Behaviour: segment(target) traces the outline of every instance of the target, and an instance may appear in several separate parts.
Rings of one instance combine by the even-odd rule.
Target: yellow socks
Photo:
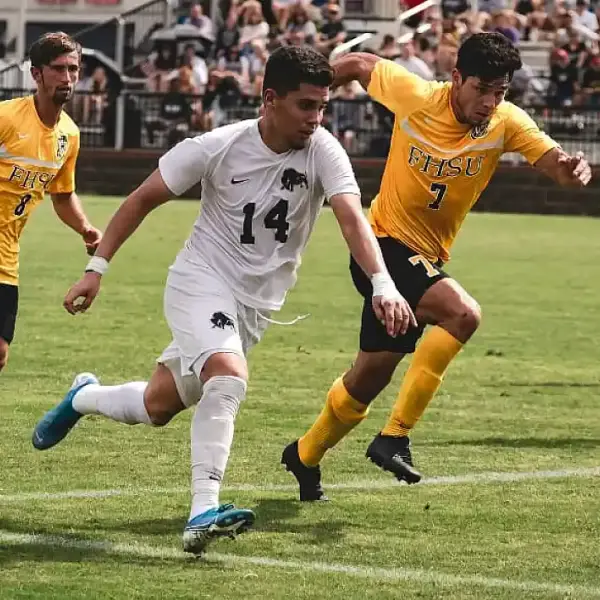
[[[440,385],[446,370],[450,363],[462,348],[463,344],[442,328],[435,325],[425,335],[415,351],[412,362],[405,375],[399,394],[387,423],[382,431],[382,435],[395,436],[406,436],[422,415]]]
[[[349,395],[343,383],[341,376],[333,384],[327,396],[326,403],[320,415],[307,433],[298,441],[299,458],[305,466],[313,467],[318,465],[327,450],[333,447],[359,423],[367,416],[368,406],[357,401]]]

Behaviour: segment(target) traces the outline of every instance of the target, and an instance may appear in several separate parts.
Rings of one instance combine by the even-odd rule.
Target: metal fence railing
[[[175,92],[164,94],[130,91],[111,93],[77,92],[65,108],[80,127],[82,148],[136,148],[164,150],[182,138],[200,134],[215,127],[257,116],[261,98],[249,98],[226,89],[218,93],[207,93],[203,96],[186,95]],[[341,142],[352,157],[386,157],[394,124],[394,117],[387,109],[365,97],[356,100],[336,99],[331,101],[322,122]],[[532,107],[527,109],[542,129],[560,143],[568,152],[583,151],[592,164],[600,165],[600,110],[591,108],[554,108]],[[30,92],[22,90],[0,88],[0,100],[7,100]],[[505,155],[504,159],[510,162],[523,160],[515,155]]]

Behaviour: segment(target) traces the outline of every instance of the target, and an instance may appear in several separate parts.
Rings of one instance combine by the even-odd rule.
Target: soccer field
[[[256,511],[256,528],[235,540],[217,541],[205,559],[194,559],[181,553],[181,535],[189,510],[189,414],[182,414],[164,428],[129,427],[99,418],[85,417],[62,444],[44,453],[32,449],[31,429],[45,410],[61,399],[76,372],[92,370],[107,384],[147,378],[159,353],[171,339],[162,314],[163,285],[167,268],[189,232],[198,209],[196,202],[173,202],[154,212],[114,261],[91,313],[72,317],[61,308],[64,292],[79,276],[87,260],[79,240],[59,224],[47,201],[34,216],[23,237],[20,317],[8,367],[0,377],[0,598],[58,599],[142,598],[213,599],[459,599],[600,598],[600,369],[600,221],[590,219],[474,214],[469,217],[448,269],[483,306],[483,322],[479,331],[451,368],[441,390],[413,434],[413,456],[426,479],[416,487],[401,486],[365,459],[365,448],[386,420],[404,368],[374,406],[368,419],[326,457],[322,468],[330,504],[299,504],[293,479],[279,464],[281,449],[313,423],[333,379],[351,363],[356,351],[361,303],[349,280],[347,254],[331,212],[324,212],[306,254],[298,282],[278,319],[309,313],[311,317],[291,327],[272,326],[250,356],[251,383],[237,423],[235,440],[221,499]],[[103,226],[118,204],[114,199],[86,198],[86,207],[95,224]]]

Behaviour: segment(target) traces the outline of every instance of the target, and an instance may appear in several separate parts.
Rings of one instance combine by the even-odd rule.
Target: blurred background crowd
[[[461,42],[478,31],[499,31],[520,47],[524,67],[514,76],[508,99],[530,109],[570,109],[568,116],[560,115],[560,127],[576,132],[586,129],[586,120],[572,111],[589,111],[600,104],[600,51],[598,37],[600,6],[585,0],[400,0],[393,19],[361,18],[359,0],[208,0],[204,3],[193,0],[162,0],[169,12],[169,24],[163,19],[152,19],[123,39],[124,53],[120,61],[98,60],[100,48],[109,55],[103,30],[98,30],[96,51],[92,37],[81,36],[82,44],[93,47],[84,56],[85,63],[77,95],[69,110],[88,134],[100,133],[106,146],[114,143],[118,122],[115,98],[126,88],[131,94],[126,100],[121,126],[129,130],[130,145],[157,147],[169,146],[185,135],[201,133],[225,123],[257,115],[265,65],[271,52],[280,46],[309,44],[329,58],[353,49],[372,52],[394,61],[427,80],[449,80]],[[350,153],[384,154],[394,118],[384,108],[366,98],[365,90],[356,82],[335,90],[324,124],[337,135]],[[3,43],[0,48],[0,76],[7,47]],[[140,9],[161,1],[153,0]],[[376,131],[385,133],[379,140]]]

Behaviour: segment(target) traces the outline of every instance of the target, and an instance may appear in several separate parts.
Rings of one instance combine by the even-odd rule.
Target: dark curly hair
[[[472,34],[459,48],[456,66],[464,80],[470,76],[479,78],[488,82],[507,76],[511,81],[515,71],[521,69],[522,63],[518,50],[507,37],[501,33],[493,32]]]
[[[309,46],[288,46],[279,48],[273,52],[267,61],[263,83],[263,92],[268,89],[272,89],[280,96],[284,96],[289,92],[297,90],[302,83],[323,87],[331,87],[334,78],[333,70],[325,56]]]
[[[28,52],[32,67],[41,68],[48,65],[54,60],[62,55],[77,51],[81,60],[81,45],[64,32],[51,32],[43,35],[35,42],[31,46]]]

